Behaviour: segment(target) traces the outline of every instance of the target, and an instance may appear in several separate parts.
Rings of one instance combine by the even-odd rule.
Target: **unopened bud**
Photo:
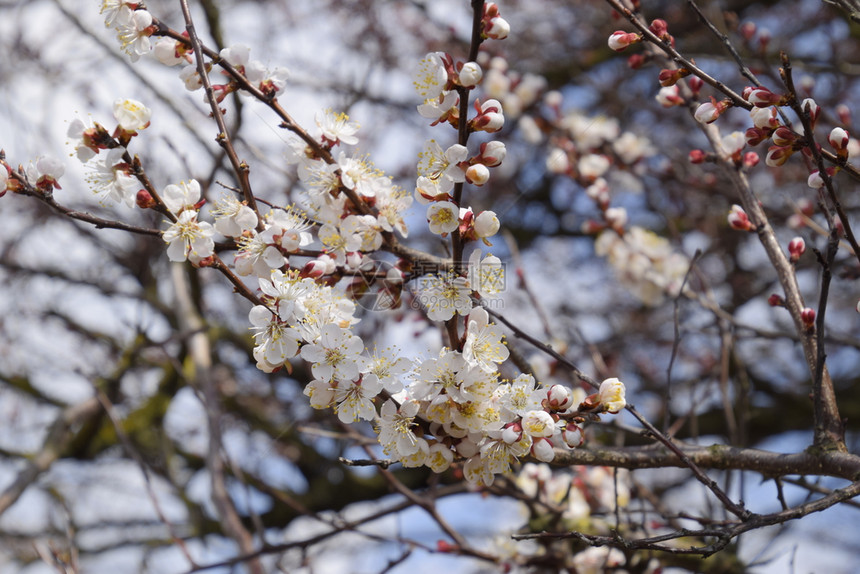
[[[689,159],[690,163],[695,164],[701,164],[705,162],[708,158],[708,153],[700,149],[696,149],[689,152]]]
[[[801,105],[801,109],[809,115],[810,125],[814,128],[816,124],[818,118],[820,114],[821,108],[817,104],[812,98],[807,98],[802,101]]]
[[[490,174],[489,169],[484,165],[479,163],[470,166],[466,171],[465,175],[467,182],[468,182],[477,186],[483,186],[489,179]]]
[[[566,387],[559,384],[554,384],[547,392],[547,398],[545,402],[545,406],[553,410],[560,411],[564,411],[573,406],[573,399],[570,390]]]
[[[768,150],[766,157],[766,164],[771,167],[778,167],[784,165],[793,152],[792,146],[771,146]]]
[[[734,229],[744,231],[749,231],[752,229],[752,225],[748,218],[748,216],[740,205],[735,204],[728,215],[727,220],[730,226]]]
[[[771,294],[768,299],[768,304],[773,307],[785,307],[785,302],[783,297],[777,294]]]
[[[752,88],[754,89],[745,90],[745,99],[750,103],[759,108],[765,108],[776,105],[782,105],[784,102],[784,97],[765,88]]]
[[[615,31],[610,36],[608,40],[608,46],[614,51],[622,51],[631,45],[639,42],[643,39],[638,33],[629,33],[622,31]]]
[[[789,128],[781,126],[775,130],[772,136],[773,143],[778,146],[792,146],[796,141],[798,136]]]
[[[659,72],[658,76],[658,80],[661,86],[666,87],[674,85],[682,78],[690,74],[690,71],[685,68],[680,68],[676,69],[664,69]]]
[[[647,57],[643,54],[633,54],[628,57],[627,64],[630,69],[637,70],[641,68],[647,61]]]
[[[842,157],[847,156],[847,148],[850,137],[847,131],[842,128],[838,127],[831,131],[828,137],[828,141],[832,147],[836,150],[838,155]]]
[[[479,156],[476,159],[476,161],[488,167],[495,167],[501,164],[504,160],[506,156],[506,147],[504,143],[499,141],[489,141],[481,144]]]
[[[475,62],[468,62],[463,64],[458,76],[458,80],[461,86],[468,88],[471,88],[477,85],[482,80],[482,68]]]
[[[156,202],[152,196],[148,191],[142,189],[137,192],[136,197],[136,205],[142,209],[146,209],[155,207]]]
[[[742,159],[742,163],[744,167],[749,168],[755,167],[760,161],[760,157],[758,153],[751,151],[745,153]]]
[[[756,146],[764,141],[769,138],[768,132],[761,128],[757,127],[750,127],[745,132],[745,138],[747,145],[752,146]]]
[[[808,329],[813,328],[815,323],[816,314],[814,309],[806,307],[801,310],[801,319],[804,325]]]
[[[799,237],[795,237],[789,242],[788,249],[790,256],[791,262],[797,262],[806,250],[805,242],[803,238]]]
[[[705,102],[698,107],[694,114],[695,119],[701,123],[709,124],[713,122],[731,105],[731,101],[728,100],[718,101],[712,97],[710,102]]]

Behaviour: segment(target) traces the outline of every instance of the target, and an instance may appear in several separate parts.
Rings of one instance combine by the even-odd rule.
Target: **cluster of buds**
[[[510,32],[510,24],[499,15],[499,8],[495,2],[485,2],[482,20],[483,35],[488,38],[499,40],[505,39]]]

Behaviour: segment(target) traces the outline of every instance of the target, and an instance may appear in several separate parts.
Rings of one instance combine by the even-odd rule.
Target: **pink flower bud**
[[[779,126],[779,122],[777,118],[777,109],[774,107],[767,107],[765,108],[753,108],[749,113],[755,127],[770,131],[771,131]]]
[[[484,32],[487,37],[492,39],[501,40],[507,38],[510,32],[510,24],[504,19],[500,17],[496,17],[491,19],[487,25],[485,25]]]
[[[812,98],[807,98],[802,101],[801,105],[801,109],[809,115],[810,125],[814,128],[818,118],[820,114],[821,108],[817,104]]]
[[[702,103],[697,109],[694,114],[695,119],[701,123],[709,124],[715,121],[731,104],[730,100],[717,101],[712,97],[710,102]]]
[[[756,166],[760,161],[760,157],[758,153],[751,151],[744,154],[742,160],[742,164],[747,168],[751,168]]]
[[[848,132],[842,128],[838,127],[833,129],[828,137],[828,141],[830,144],[837,152],[847,152],[847,146],[850,138]]]
[[[852,122],[851,112],[848,106],[844,104],[838,104],[835,109],[841,123],[850,127]]]
[[[150,208],[155,207],[156,203],[153,197],[148,191],[142,189],[137,192],[136,197],[136,205],[142,209],[146,209]]]
[[[728,215],[727,220],[730,226],[734,229],[744,231],[749,231],[752,229],[752,225],[748,218],[748,216],[740,205],[735,204]]]
[[[739,32],[742,38],[746,41],[750,41],[755,34],[756,30],[756,26],[754,22],[746,21],[739,28]]]
[[[470,166],[466,171],[465,175],[467,182],[468,182],[477,186],[483,186],[489,179],[490,173],[488,168],[482,164],[478,163]]]
[[[689,70],[682,68],[677,69],[662,69],[658,75],[658,80],[661,86],[666,87],[674,85],[682,78],[690,74]]]
[[[506,156],[506,147],[504,143],[499,141],[489,141],[481,144],[479,156],[476,158],[476,162],[481,163],[488,167],[496,167],[502,163]]]
[[[668,30],[668,26],[665,20],[661,19],[655,19],[649,27],[650,31],[659,38],[663,39],[669,37]]]
[[[773,143],[778,146],[792,146],[797,140],[798,136],[790,129],[784,126],[781,126],[775,130],[772,136]]]
[[[800,316],[804,326],[808,329],[813,328],[815,323],[816,313],[814,309],[806,307],[801,310]]]
[[[640,69],[647,61],[647,57],[643,54],[633,54],[628,57],[627,64],[629,68],[635,70]]]
[[[570,390],[566,387],[559,384],[554,384],[547,392],[547,398],[545,402],[545,406],[556,411],[564,411],[573,406],[573,399]]]
[[[682,105],[685,100],[681,97],[679,89],[677,85],[668,87],[663,87],[654,98],[660,103],[660,105],[666,108]]]
[[[631,45],[639,42],[643,39],[638,33],[627,33],[623,31],[616,31],[611,34],[608,40],[608,46],[614,51],[622,51]]]
[[[771,167],[779,167],[786,163],[786,162],[793,152],[792,148],[789,146],[770,146],[766,156],[766,164]]]
[[[767,132],[763,129],[758,127],[752,127],[747,129],[745,133],[745,137],[747,145],[754,146],[758,145],[764,141],[769,137]]]
[[[790,256],[791,262],[797,262],[806,250],[805,242],[803,238],[799,237],[795,237],[789,242],[788,249]]]
[[[698,94],[703,86],[705,82],[700,78],[696,77],[692,77],[688,80],[688,84],[694,96]]]
[[[785,307],[785,302],[783,297],[777,294],[771,294],[768,299],[768,304],[773,307]]]
[[[765,88],[754,88],[745,94],[745,99],[750,103],[759,108],[764,108],[776,105],[782,105],[784,97]]]
[[[690,163],[695,164],[701,164],[705,162],[708,158],[708,153],[700,149],[696,149],[689,152],[689,159]]]

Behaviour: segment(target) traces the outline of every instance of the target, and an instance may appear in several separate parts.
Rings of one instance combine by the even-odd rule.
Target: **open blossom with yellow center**
[[[465,182],[465,171],[458,165],[467,159],[468,149],[463,145],[455,144],[444,150],[433,140],[428,140],[423,150],[419,153],[418,174],[438,182],[438,193],[446,193],[452,189],[455,183]]]
[[[453,202],[447,201],[430,204],[427,211],[427,219],[429,224],[429,228],[432,233],[439,235],[450,233],[457,229],[459,225],[459,209]]]
[[[433,52],[426,55],[419,63],[413,76],[413,84],[416,91],[419,95],[426,99],[437,98],[445,88],[448,82],[448,74],[445,63],[446,54],[442,52]]]

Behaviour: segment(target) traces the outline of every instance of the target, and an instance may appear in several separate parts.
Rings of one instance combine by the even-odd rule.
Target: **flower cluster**
[[[506,158],[506,145],[488,136],[505,128],[505,106],[511,105],[514,117],[536,102],[543,84],[507,71],[498,59],[489,60],[459,61],[440,51],[424,57],[415,76],[415,89],[424,100],[417,112],[434,124],[456,127],[460,141],[444,148],[434,140],[427,141],[419,159],[414,195],[409,193],[350,147],[359,144],[358,127],[346,114],[324,109],[315,115],[316,133],[294,130],[301,136],[289,142],[286,159],[304,188],[297,205],[272,205],[264,212],[248,189],[238,195],[228,191],[207,208],[207,192],[195,178],[171,184],[158,191],[146,176],[139,159],[128,152],[129,143],[150,125],[152,112],[137,100],[121,99],[114,103],[115,128],[111,130],[96,122],[72,121],[67,132],[76,157],[91,168],[90,183],[102,201],[153,210],[168,219],[162,235],[169,261],[214,267],[248,281],[257,291],[249,315],[256,366],[264,372],[291,371],[294,360],[305,360],[313,377],[303,390],[314,409],[332,409],[343,423],[374,421],[382,451],[405,466],[426,466],[439,473],[459,462],[469,482],[491,485],[496,474],[507,473],[517,459],[528,456],[551,462],[557,449],[574,449],[584,441],[583,424],[626,407],[625,387],[617,378],[606,379],[592,395],[560,384],[543,385],[528,373],[506,380],[499,371],[510,355],[503,331],[482,304],[498,296],[504,287],[504,268],[499,258],[474,247],[479,242],[488,245],[501,226],[494,211],[473,209],[462,201],[464,184],[483,187]],[[447,321],[464,331],[432,355],[410,360],[396,347],[369,350],[353,328],[360,321],[357,300],[376,283],[395,306],[409,280],[427,321]],[[190,91],[203,84],[192,61],[190,43],[157,22],[139,3],[105,0],[102,5],[106,25],[116,28],[122,47],[134,60],[152,51],[151,36],[166,36],[155,43],[154,56],[168,66],[188,64],[177,74]],[[429,231],[442,236],[455,233],[459,247],[470,246],[469,264],[423,272],[414,260],[384,266],[376,254],[408,233],[404,214],[414,200],[426,206]],[[286,72],[278,67],[272,73],[251,58],[247,46],[227,47],[205,64],[207,74],[219,65],[227,81],[212,86],[217,104],[233,91],[244,91],[270,103],[285,84]],[[59,186],[62,163],[42,157],[19,176],[4,164],[0,174],[2,193],[23,181],[48,193]],[[495,3],[484,3],[480,39],[503,39],[511,31]],[[598,185],[610,162],[605,156],[589,151],[577,157],[579,175]],[[617,153],[633,163],[645,153],[636,140],[618,146]],[[620,229],[624,224],[624,212],[606,207],[606,218]],[[478,92],[485,89],[469,108],[460,100]],[[570,125],[571,140],[590,134]],[[226,238],[218,247],[224,254],[215,255],[216,233]],[[485,137],[469,151],[469,135]],[[601,145],[576,142],[584,150]]]

